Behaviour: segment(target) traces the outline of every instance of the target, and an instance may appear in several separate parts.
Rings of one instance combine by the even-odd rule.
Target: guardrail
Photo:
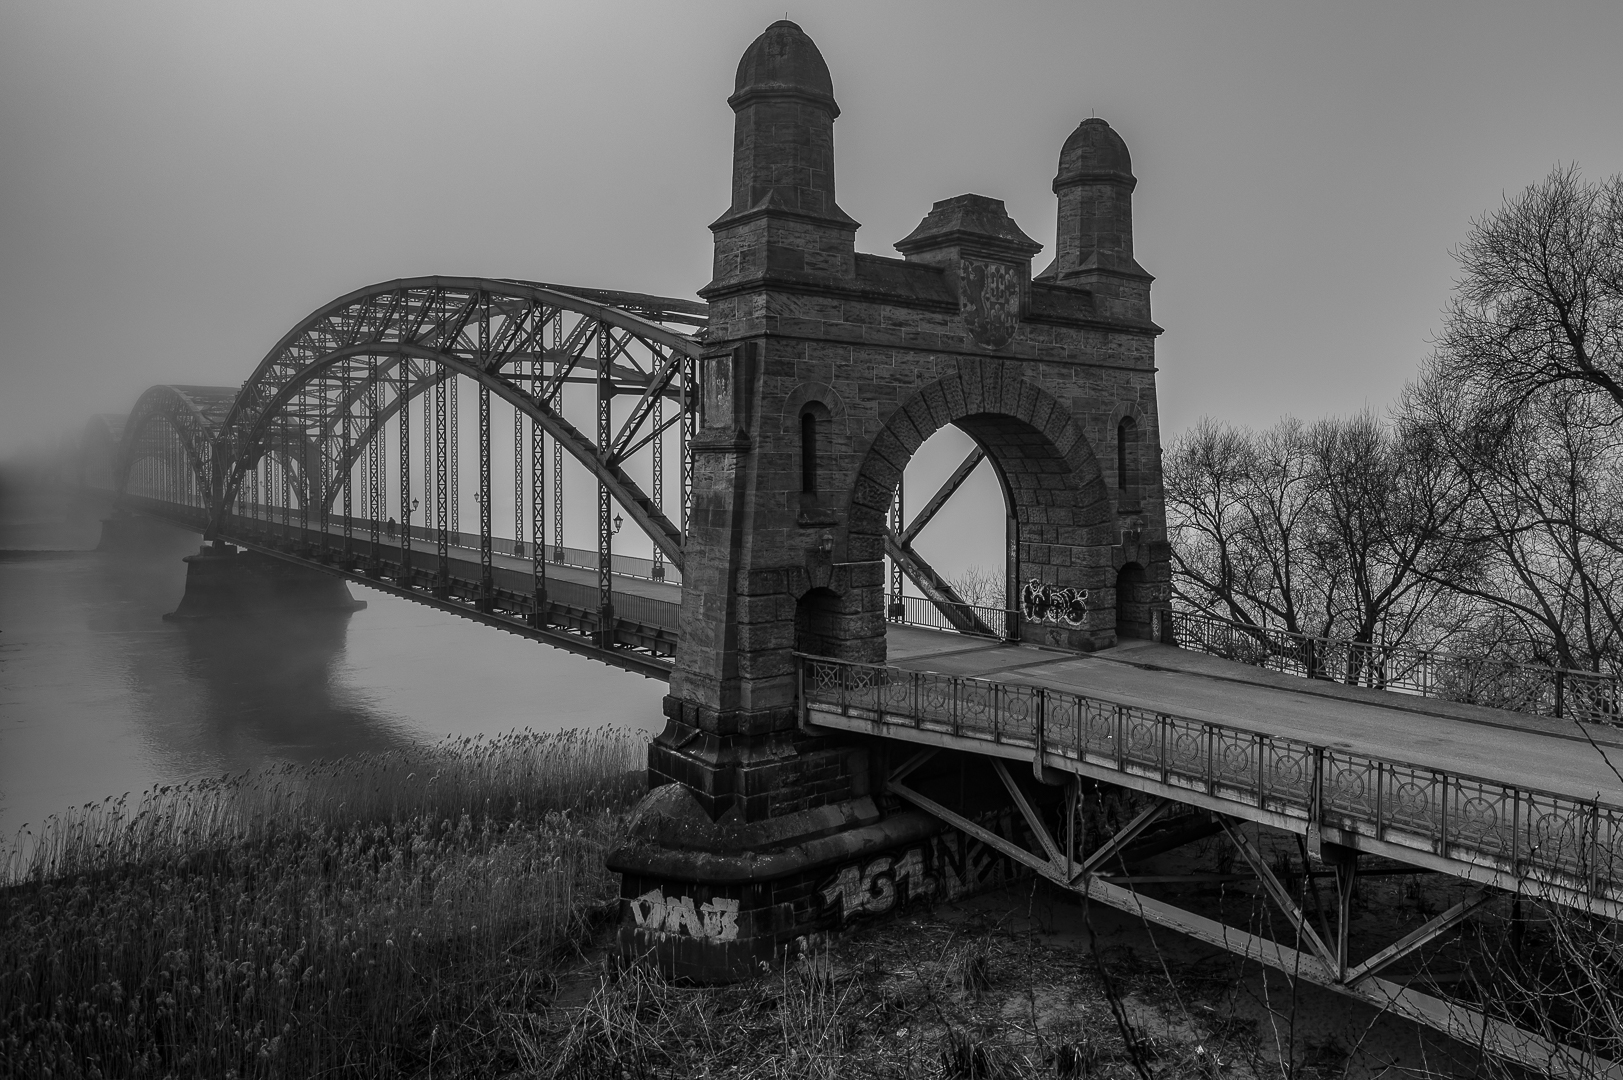
[[[899,599],[893,594],[887,602],[887,621],[927,628],[969,633],[954,623],[936,603],[924,598],[903,595]],[[991,632],[979,635],[1008,639],[1011,627],[1018,626],[1019,612],[998,607],[968,604],[948,604],[971,621],[977,620]]]
[[[350,573],[360,573],[363,565],[370,584],[421,600],[430,598],[452,610],[546,637],[558,644],[561,635],[593,641],[594,655],[619,657],[611,662],[663,678],[669,673],[669,658],[675,652],[680,603],[618,591],[612,596],[612,648],[599,648],[604,622],[596,584],[548,578],[545,605],[538,607],[532,571],[498,564],[490,567],[489,589],[485,585],[477,548],[451,546],[443,573],[434,552],[414,549],[409,573],[400,569],[400,538],[381,535],[375,550],[367,532],[351,537],[356,564],[348,564]],[[223,533],[227,539],[268,549],[331,570],[342,551],[344,533],[313,528],[301,530],[296,515],[277,514],[277,520],[228,515]],[[193,528],[206,527],[206,512],[200,507],[126,495],[126,506]],[[627,652],[623,647],[647,653],[646,657]]]
[[[1255,810],[1308,825],[1338,829],[1376,842],[1481,869],[1500,887],[1542,886],[1554,900],[1618,916],[1623,913],[1623,807],[1220,725],[1046,688],[798,655],[802,707],[821,706],[892,730],[905,729],[950,737],[966,750],[976,743],[1022,748],[1037,760],[1052,756],[1151,781],[1172,798],[1228,805],[1231,813]]]
[[[299,511],[257,504],[240,503],[241,508],[227,516],[236,525],[289,531],[290,536],[300,530]],[[651,559],[613,553],[610,573],[618,576],[660,581],[674,585],[681,585],[681,573],[668,563],[657,563]],[[597,571],[598,553],[591,550],[548,543],[543,545],[546,561],[550,564]],[[346,518],[341,514],[328,514],[326,532],[321,530],[318,515],[313,515],[308,532],[312,542],[331,544],[344,537]],[[533,558],[532,546],[524,541],[492,536],[493,553],[521,558]],[[480,546],[480,534],[447,530],[448,548],[478,553]],[[347,520],[350,533],[357,547],[370,541],[373,519],[350,516]],[[400,538],[398,523],[378,522],[379,544],[398,547]],[[409,529],[412,539],[437,544],[439,529],[414,525]]]
[[[1176,646],[1289,674],[1531,714],[1616,725],[1623,724],[1623,680],[1599,673],[1463,656],[1403,646],[1320,638],[1226,620],[1175,609],[1171,614],[1172,633]]]

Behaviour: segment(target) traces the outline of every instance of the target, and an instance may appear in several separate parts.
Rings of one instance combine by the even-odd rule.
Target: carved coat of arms
[[[965,259],[960,265],[960,308],[970,335],[977,344],[990,349],[1002,348],[1012,339],[1019,319],[1020,307],[1020,278],[1015,268],[1004,264]]]

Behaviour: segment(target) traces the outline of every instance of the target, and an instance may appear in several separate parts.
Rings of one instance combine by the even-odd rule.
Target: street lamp
[[[623,517],[619,514],[616,515],[613,519],[613,534],[618,535],[623,525]]]

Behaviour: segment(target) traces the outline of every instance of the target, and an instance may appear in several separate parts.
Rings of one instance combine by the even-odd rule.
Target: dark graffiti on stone
[[[835,911],[841,924],[856,918],[881,915],[921,900],[946,901],[1007,883],[1015,878],[1016,868],[1012,860],[984,844],[961,833],[947,832],[928,839],[920,846],[842,867],[817,890],[824,911]]]
[[[975,342],[986,348],[1001,348],[1013,338],[1019,317],[1020,303],[1020,278],[1013,267],[998,263],[963,260],[960,273],[960,305],[967,329]]]
[[[1086,620],[1088,591],[1084,589],[1065,588],[1031,579],[1021,590],[1021,611],[1026,620],[1034,622],[1052,622],[1072,627],[1079,627]]]

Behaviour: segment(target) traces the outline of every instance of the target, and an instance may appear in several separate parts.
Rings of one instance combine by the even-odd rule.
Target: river
[[[250,621],[165,622],[184,592],[186,556],[201,542],[195,534],[161,527],[152,544],[137,552],[95,552],[105,503],[67,491],[7,489],[0,496],[0,850],[23,826],[73,806],[166,783],[287,762],[328,758],[520,728],[544,730],[617,724],[658,731],[665,685],[377,591],[351,586],[367,607],[350,615]]]

